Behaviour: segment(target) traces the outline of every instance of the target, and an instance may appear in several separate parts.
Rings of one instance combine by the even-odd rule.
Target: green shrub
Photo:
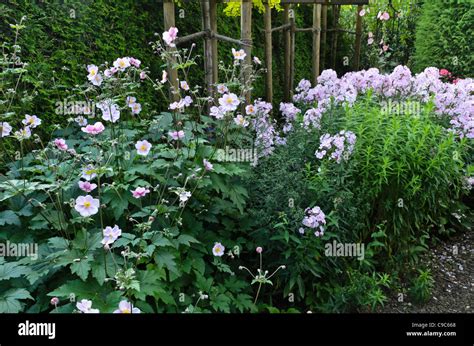
[[[409,290],[409,295],[412,300],[419,304],[427,302],[430,299],[432,290],[434,285],[434,280],[431,273],[430,269],[424,270],[419,269],[417,275],[412,281],[412,285]]]
[[[375,310],[385,299],[382,291],[377,290],[365,296],[354,293],[365,291],[364,285],[354,287],[354,277],[372,278],[378,271],[392,274],[401,271],[407,263],[416,263],[421,252],[426,250],[429,238],[439,235],[447,223],[456,222],[451,212],[463,206],[460,202],[464,178],[464,161],[467,150],[467,140],[459,140],[441,124],[433,113],[431,104],[423,105],[420,114],[388,114],[382,110],[378,102],[370,94],[359,99],[352,107],[338,107],[326,112],[322,118],[321,129],[303,130],[297,121],[287,139],[287,145],[278,147],[272,156],[260,162],[248,182],[250,197],[248,204],[249,214],[253,222],[251,235],[257,244],[267,249],[269,262],[276,266],[282,261],[289,269],[280,275],[278,298],[286,300],[290,292],[312,309],[323,311],[339,311],[368,305]],[[349,158],[338,163],[328,159],[318,160],[315,156],[320,136],[326,133],[334,134],[341,130],[351,130],[357,137],[355,147]],[[326,215],[326,232],[322,239],[307,233],[303,236],[298,233],[306,208],[318,205]],[[334,240],[341,243],[365,243],[365,257],[359,261],[353,258],[329,257],[325,255],[325,246]],[[342,304],[352,296],[360,297],[353,305]],[[338,304],[332,297],[338,294],[341,300]]]
[[[413,58],[413,64],[416,72],[421,72],[425,67],[434,66],[447,69],[457,76],[472,76],[472,67],[474,64],[474,57],[472,53],[474,49],[474,44],[472,38],[474,35],[473,25],[474,19],[473,3],[468,1],[456,1],[430,0],[424,2],[422,11],[416,31],[415,54]]]

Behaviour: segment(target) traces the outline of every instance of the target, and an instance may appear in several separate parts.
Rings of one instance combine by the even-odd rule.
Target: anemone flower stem
[[[114,265],[115,270],[117,273],[118,269],[118,266],[116,262],[111,249],[109,247],[110,256],[111,254],[112,261]]]
[[[202,295],[200,295],[193,308],[193,312],[195,310],[198,304],[201,299]]]
[[[285,265],[282,265],[278,267],[274,272],[275,273],[273,273],[267,278],[269,279],[275,275],[280,269],[284,269],[286,268]]]
[[[104,258],[104,268],[105,276],[107,276],[107,258],[106,260],[107,256],[106,252],[105,250],[103,254]]]
[[[23,177],[23,170],[24,166],[23,161],[23,142],[24,141],[20,140],[20,151],[21,159],[20,157],[21,172],[20,177],[24,178]],[[24,184],[24,188],[26,188],[26,179],[23,179]]]
[[[102,213],[102,209],[100,204],[101,198],[101,187],[100,174],[97,175],[98,181],[97,188],[98,192],[99,202],[99,213],[101,225],[102,229],[104,229],[103,217]]]
[[[261,290],[262,282],[260,282],[259,285],[255,298],[254,303],[254,305],[256,305],[260,291]]]
[[[254,280],[255,278],[255,277],[251,271],[247,268],[243,266],[240,266],[239,269],[241,270],[245,269],[252,277]]]

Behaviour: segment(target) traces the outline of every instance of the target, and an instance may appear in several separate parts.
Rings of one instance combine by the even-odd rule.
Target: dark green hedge
[[[162,4],[155,0],[125,0],[121,1],[103,0],[60,1],[48,0],[39,1],[11,0],[0,5],[0,31],[2,41],[14,39],[8,23],[16,23],[23,15],[27,16],[26,27],[21,33],[19,43],[22,48],[22,59],[30,64],[30,73],[25,77],[31,88],[35,86],[38,93],[33,102],[31,113],[41,115],[51,121],[60,121],[60,116],[54,115],[55,104],[70,95],[74,100],[72,88],[77,84],[82,84],[86,79],[87,72],[85,68],[87,64],[99,64],[105,61],[111,62],[119,56],[135,56],[158,77],[162,68],[160,60],[152,51],[149,42],[155,39],[154,33],[161,33],[163,29],[163,17]],[[176,12],[176,23],[182,36],[202,29],[200,1],[183,2]],[[311,68],[311,33],[297,33],[295,61],[295,86],[301,78],[310,78]],[[275,33],[274,38],[274,80],[275,104],[280,101],[283,94],[283,42],[281,33]],[[218,8],[218,30],[221,34],[237,38],[240,34],[240,17],[226,17],[223,12],[223,3]],[[263,15],[254,10],[253,19],[254,55],[264,59],[264,35]],[[149,87],[140,98],[140,102],[150,103],[150,109],[159,110],[167,107],[164,100]],[[312,14],[311,7],[302,5],[295,8],[296,22],[299,27],[310,27],[312,23]],[[231,61],[230,49],[234,46],[228,43],[219,43],[219,58],[227,62]],[[203,85],[204,81],[204,72],[202,68],[194,68],[191,83]],[[350,54],[351,46],[344,41],[345,35],[341,35],[339,57]],[[264,77],[255,84],[254,97],[264,97]],[[273,26],[281,25],[282,13],[274,13]],[[203,46],[202,42],[197,43],[197,53],[202,57]]]
[[[456,75],[465,77],[473,75],[474,57],[473,50],[474,52],[474,5],[471,1],[429,0],[424,3],[421,16],[417,28],[416,41],[415,45],[416,51],[414,58],[414,65],[416,72],[418,72],[429,66],[434,66],[448,69]]]

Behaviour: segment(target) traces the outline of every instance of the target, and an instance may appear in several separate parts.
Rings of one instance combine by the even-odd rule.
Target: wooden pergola
[[[283,25],[276,27],[272,27],[272,11],[268,3],[264,1],[265,9],[264,19],[265,37],[265,64],[267,71],[265,85],[267,102],[273,102],[273,68],[272,34],[281,30],[284,34],[284,101],[290,101],[294,84],[295,37],[297,32],[312,32],[312,82],[315,83],[320,73],[321,63],[325,58],[327,51],[327,32],[333,32],[331,46],[331,67],[335,69],[338,32],[344,32],[355,34],[355,52],[353,62],[353,70],[359,70],[362,27],[362,17],[358,15],[364,5],[368,4],[370,0],[280,0],[283,8]],[[218,62],[217,41],[223,41],[233,43],[241,47],[246,53],[244,64],[249,66],[252,62],[252,0],[240,0],[241,6],[241,38],[237,39],[218,34],[217,25],[217,2],[239,1],[237,0],[201,0],[203,30],[177,39],[176,44],[179,45],[200,38],[204,38],[204,65],[207,90],[211,95],[215,93],[213,87],[218,81]],[[313,5],[313,25],[309,28],[296,28],[295,19],[290,15],[291,7],[298,4]],[[341,5],[358,5],[356,16],[356,30],[352,31],[339,28],[339,17]],[[166,30],[175,25],[175,6],[173,0],[164,0],[163,4],[164,12],[164,26]],[[173,61],[169,61],[169,70],[170,80],[177,89],[177,71],[171,68]],[[333,6],[334,11],[332,28],[328,28],[327,17],[328,6]],[[242,77],[244,81],[248,80],[249,69],[243,69]],[[250,102],[250,91],[245,94],[247,102]]]

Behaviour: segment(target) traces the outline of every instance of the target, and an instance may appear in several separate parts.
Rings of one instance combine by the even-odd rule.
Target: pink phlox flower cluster
[[[326,223],[325,215],[319,206],[316,206],[312,208],[305,208],[305,216],[303,219],[302,224],[307,227],[315,230],[315,236],[319,237],[323,237],[325,231],[324,226]],[[301,234],[305,233],[300,231]]]
[[[320,137],[320,144],[319,149],[315,152],[315,156],[319,159],[329,156],[329,159],[341,164],[342,160],[347,161],[351,154],[354,148],[356,140],[356,135],[350,131],[346,131],[342,130],[337,134],[333,136],[329,134],[325,134]]]

